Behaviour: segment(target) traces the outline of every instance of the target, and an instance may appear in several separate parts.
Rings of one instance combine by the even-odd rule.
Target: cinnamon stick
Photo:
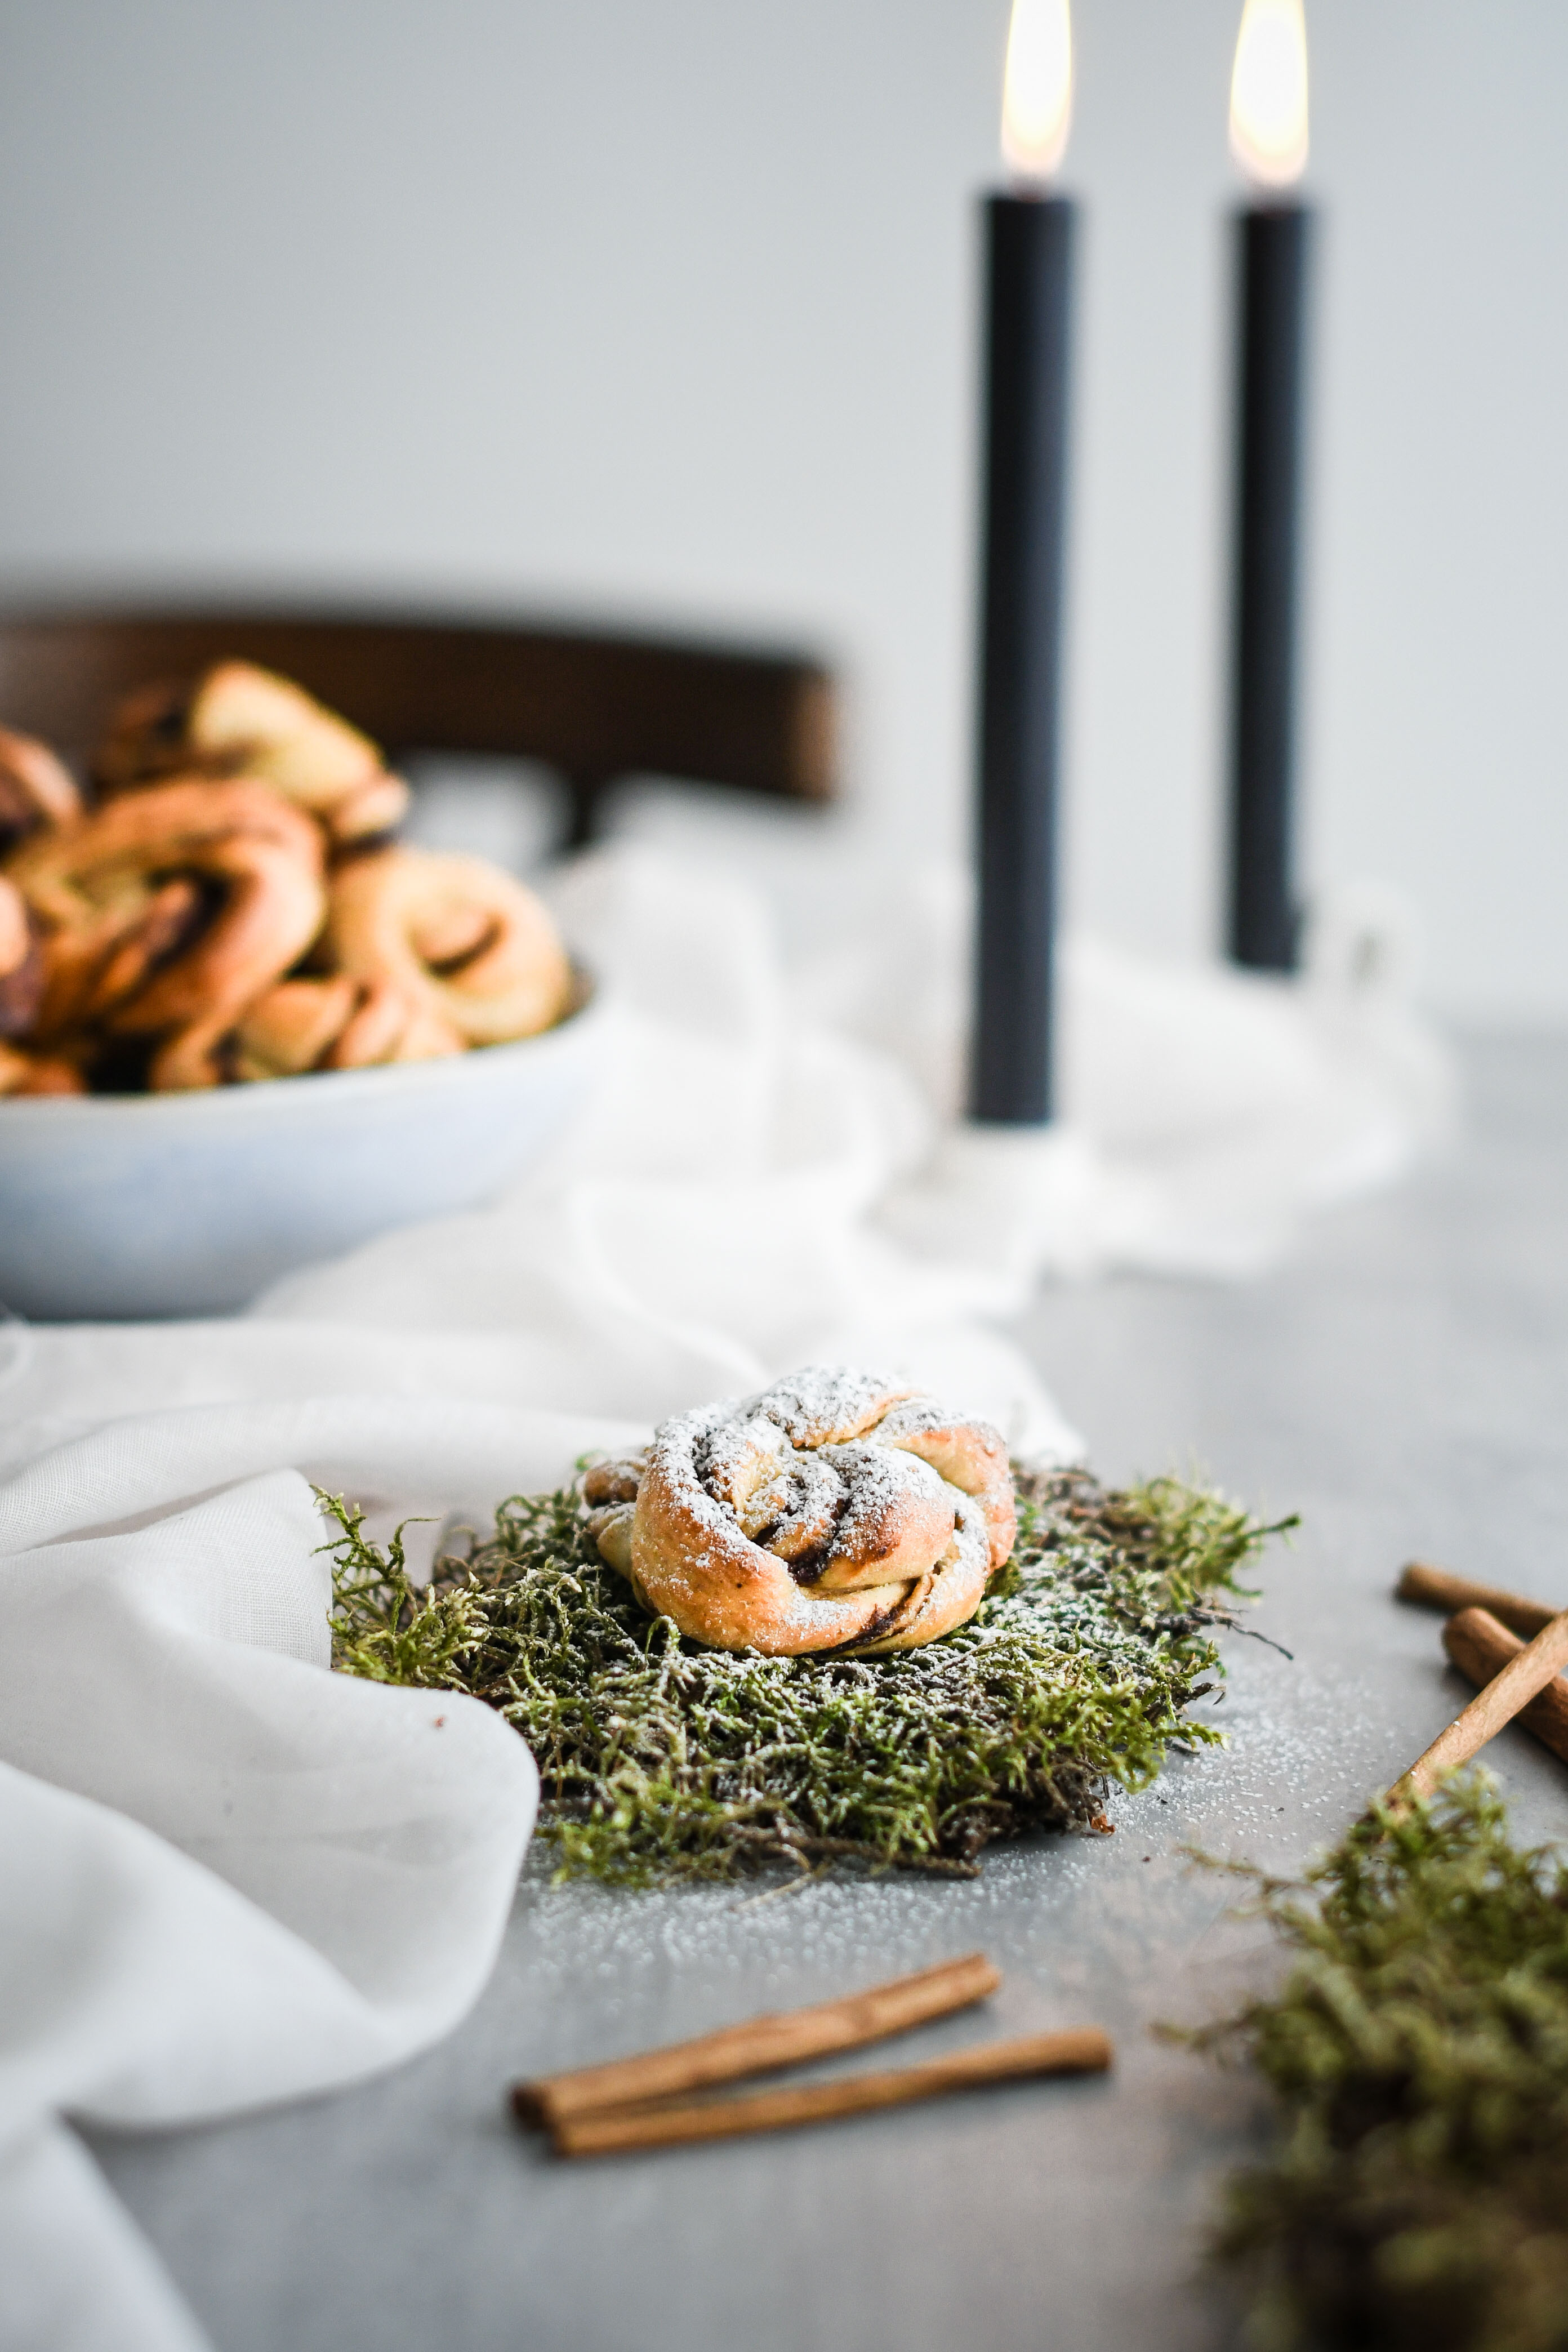
[[[985,2046],[903,2069],[856,2075],[834,2082],[774,2089],[739,2099],[715,2099],[583,2112],[563,2116],[551,2127],[555,2152],[567,2157],[595,2156],[791,2128],[847,2116],[885,2109],[973,2088],[1045,2075],[1104,2072],[1112,2063],[1112,2044],[1098,2028],[1039,2034]]]
[[[1451,1617],[1444,1628],[1443,1640],[1448,1657],[1459,1671],[1477,1685],[1487,1685],[1523,1645],[1518,1635],[1489,1612],[1473,1606]],[[1568,1685],[1560,1675],[1546,1684],[1537,1696],[1520,1710],[1517,1721],[1556,1755],[1568,1762]]]
[[[1520,1650],[1387,1792],[1386,1802],[1395,1812],[1405,1810],[1415,1798],[1431,1795],[1442,1780],[1469,1759],[1544,1688],[1568,1662],[1568,1611],[1558,1615]]]
[[[511,2095],[514,2110],[521,2121],[555,2129],[572,2116],[682,2094],[868,2043],[971,2005],[997,1990],[1001,1974],[984,1955],[977,1952],[841,1999],[785,2012],[765,2014],[694,2039],[584,2069],[515,2084]]]
[[[1557,1613],[1551,1605],[1452,1573],[1423,1561],[1411,1561],[1403,1570],[1394,1590],[1399,1599],[1451,1614],[1472,1607],[1485,1610],[1503,1626],[1528,1639],[1543,1629]]]

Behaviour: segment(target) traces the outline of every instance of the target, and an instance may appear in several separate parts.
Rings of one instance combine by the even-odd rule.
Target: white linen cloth
[[[500,1488],[554,1482],[583,1444],[616,1438],[616,1425],[434,1403],[330,1398],[318,1402],[201,1407],[124,1418],[34,1456],[0,1486],[0,2342],[11,2352],[132,2352],[199,2344],[199,2335],[61,2118],[139,2126],[199,2118],[350,2081],[426,2045],[465,2013],[488,1975],[533,1817],[538,1780],[523,1744],[478,1702],[376,1687],[327,1673],[327,1569],[308,1475],[366,1491],[405,1475],[494,1500]]]
[[[816,973],[817,1020],[783,971],[754,902],[636,853],[586,860],[560,893],[572,934],[618,999],[616,1045],[600,1095],[552,1158],[490,1208],[403,1232],[281,1283],[245,1317],[207,1323],[0,1330],[0,2346],[22,2352],[192,2352],[201,2335],[69,2129],[71,2117],[139,2128],[220,2115],[349,2083],[434,2041],[465,2013],[490,1968],[533,1817],[538,1783],[521,1742],[479,1704],[335,1678],[327,1670],[328,1574],[308,1480],[397,1513],[486,1515],[504,1494],[556,1485],[588,1448],[622,1445],[658,1417],[810,1360],[857,1360],[903,1370],[995,1419],[1016,1447],[1068,1457],[1078,1444],[1016,1349],[974,1318],[1015,1299],[1039,1265],[1248,1263],[1332,1173],[1388,1174],[1442,1096],[1441,1075],[1394,998],[1232,996],[1212,980],[1165,993],[1127,963],[1082,954],[1070,968],[1069,1066],[1081,1131],[964,1174],[931,1155],[956,1020],[961,924],[949,913],[873,936],[908,958],[901,1031],[874,959]],[[1004,1207],[977,1247],[973,1200],[988,1184]],[[1212,1210],[1226,1167],[1236,1218]]]
[[[818,1016],[897,1060],[941,1123],[933,1150],[880,1205],[879,1222],[920,1255],[961,1263],[995,1309],[1016,1307],[1042,1273],[1086,1276],[1122,1267],[1179,1275],[1241,1276],[1261,1272],[1287,1253],[1305,1214],[1395,1181],[1453,1126],[1457,1091],[1452,1055],[1412,1004],[1413,920],[1397,895],[1363,885],[1324,894],[1310,915],[1300,976],[1164,965],[1089,938],[1068,936],[1058,951],[1058,1123],[1046,1135],[977,1129],[959,1124],[969,1018],[970,885],[961,871],[923,869],[891,886],[855,946],[812,961],[798,983],[803,1003]]]

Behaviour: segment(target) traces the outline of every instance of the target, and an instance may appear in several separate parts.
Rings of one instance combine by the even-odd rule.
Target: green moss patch
[[[384,1550],[366,1541],[358,1512],[323,1496],[333,1521],[335,1662],[341,1670],[391,1683],[471,1693],[493,1706],[528,1740],[544,1783],[541,1833],[553,1843],[562,1871],[631,1885],[731,1877],[752,1865],[786,1863],[809,1871],[840,1860],[973,1874],[977,1853],[994,1840],[1034,1830],[1099,1826],[1110,1787],[1142,1788],[1157,1774],[1172,1740],[1213,1744],[1221,1735],[1185,1712],[1222,1672],[1214,1633],[1233,1620],[1237,1572],[1271,1532],[1223,1497],[1165,1480],[1110,1493],[1082,1473],[1018,1474],[1019,1536],[1015,1553],[971,1623],[923,1649],[875,1658],[779,1658],[704,1650],[644,1611],[593,1548],[575,1489],[510,1501],[465,1559],[444,1559],[423,1591],[410,1585],[399,1538]]]
[[[1241,2266],[1257,2296],[1248,2340],[1265,2352],[1331,2346],[1363,2352],[1564,2352],[1568,2345],[1568,1863],[1553,1850],[1517,1847],[1491,1782],[1478,1773],[1398,1822],[1379,1811],[1352,1830],[1300,1886],[1257,1877],[1258,1903],[1295,1958],[1281,1991],[1191,2039],[1258,2068],[1279,2100],[1276,2140],[1268,2157],[1233,2179],[1217,2242],[1221,2258]]]

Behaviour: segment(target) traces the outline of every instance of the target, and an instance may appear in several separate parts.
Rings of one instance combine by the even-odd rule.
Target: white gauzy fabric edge
[[[381,1688],[329,1674],[322,1527],[305,1475],[363,1493],[392,1493],[411,1480],[432,1505],[489,1509],[505,1492],[557,1484],[584,1449],[625,1443],[625,1424],[542,1412],[342,1397],[128,1415],[20,1463],[0,1485],[0,2343],[15,2352],[185,2352],[202,2339],[63,2119],[145,2127],[219,2115],[355,2080],[437,2040],[468,2011],[489,1972],[535,1813],[538,1779],[525,1747],[491,1712],[470,1699]]]
[[[1458,1085],[1451,1050],[1413,1006],[1414,918],[1396,894],[1362,884],[1323,894],[1310,913],[1299,976],[1163,964],[1092,938],[1068,936],[1058,956],[1058,1127],[1043,1137],[974,1129],[958,1123],[967,1039],[970,887],[961,870],[931,868],[905,877],[843,948],[808,960],[795,980],[797,1001],[812,1018],[888,1055],[912,1081],[939,1122],[934,1148],[881,1199],[879,1226],[918,1260],[970,1275],[977,1301],[1011,1312],[1042,1273],[1084,1276],[1121,1267],[1225,1278],[1251,1276],[1281,1260],[1310,1213],[1392,1184],[1453,1129]]]
[[[1013,1312],[1042,1272],[1084,1276],[1122,1267],[1237,1279],[1279,1262],[1313,1211],[1390,1184],[1453,1129],[1458,1088],[1452,1051],[1415,1006],[1419,923],[1404,895],[1374,881],[1341,881],[1320,891],[1306,912],[1301,971],[1289,977],[1157,959],[1069,930],[1058,953],[1057,1091],[1061,1136],[1026,1140],[967,1131],[959,1124],[971,1008],[973,879],[958,863],[934,864],[846,811],[833,818],[787,816],[710,794],[694,809],[668,793],[628,812],[632,836],[565,869],[552,888],[579,949],[641,1005],[651,970],[662,1009],[664,976],[693,960],[654,949],[663,909],[692,914],[698,893],[731,973],[734,1021],[761,1044],[751,1087],[769,1087],[769,1031],[811,1028],[871,1050],[906,1082],[906,1109],[893,1124],[885,1078],[877,1107],[893,1162],[875,1222],[923,1267],[941,1266],[989,1312]]]

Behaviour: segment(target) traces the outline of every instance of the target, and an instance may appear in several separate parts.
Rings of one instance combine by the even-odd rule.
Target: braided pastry
[[[86,814],[69,773],[43,744],[0,728],[0,1038],[14,1046],[0,1071],[0,1091],[180,1089],[446,1056],[544,1030],[572,1009],[573,972],[550,918],[530,891],[479,859],[390,849],[376,838],[405,814],[408,788],[385,772],[374,744],[291,683],[244,661],[224,661],[189,684],[149,688],[122,704],[96,767],[104,799]]]
[[[138,788],[176,773],[258,777],[320,817],[338,842],[356,841],[388,832],[407,810],[408,787],[387,771],[374,742],[291,682],[247,662],[230,659],[213,666],[194,683],[164,683],[142,689],[120,705],[93,771],[106,795]]]
[[[451,1024],[405,997],[389,982],[358,982],[342,974],[322,978],[302,977],[280,981],[258,998],[239,1021],[230,1042],[230,1073],[240,1081],[254,1082],[315,1070],[334,1070],[437,1058],[462,1053],[466,1041]]]
[[[332,877],[328,922],[328,945],[337,969],[365,982],[389,981],[413,1002],[453,1025],[468,1045],[488,1045],[533,1034],[558,1021],[569,1007],[571,968],[552,920],[536,897],[512,877],[476,857],[395,847],[349,861]]]
[[[1016,1533],[1014,1492],[1005,1443],[988,1423],[955,1417],[911,1389],[845,1369],[807,1369],[749,1400],[715,1404],[663,1423],[645,1459],[599,1465],[584,1477],[584,1497],[597,1507],[589,1521],[603,1556],[627,1577],[646,1607],[672,1619],[685,1635],[713,1647],[784,1654],[841,1650],[867,1655],[920,1646],[963,1623],[977,1608],[990,1577],[1010,1556]]]
[[[313,820],[262,783],[185,779],[113,800],[93,815],[34,839],[13,859],[10,877],[44,924],[45,995],[35,1034],[58,1040],[93,1023],[115,1035],[153,1042],[149,1082],[156,1091],[202,1087],[220,1081],[222,1039],[250,1003],[293,963],[320,930],[324,907],[321,839]]]

